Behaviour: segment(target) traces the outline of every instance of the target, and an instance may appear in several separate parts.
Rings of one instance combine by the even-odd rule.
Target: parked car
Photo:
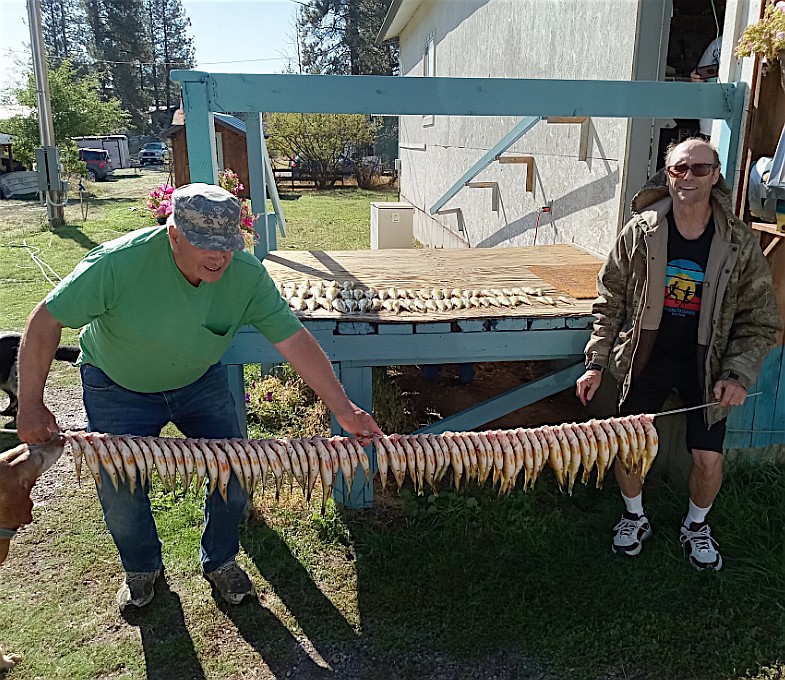
[[[353,174],[355,170],[355,162],[350,158],[346,156],[340,156],[333,162],[322,160],[304,158],[297,154],[289,163],[292,177],[295,178],[300,176],[309,177],[313,175],[334,174],[346,176]]]
[[[79,148],[79,160],[84,161],[87,167],[86,172],[86,177],[92,181],[102,181],[114,173],[114,168],[112,164],[109,152],[103,149],[87,148]]]
[[[150,142],[143,145],[138,155],[139,164],[143,166],[148,163],[164,164],[168,159],[168,149],[165,143],[161,142]]]

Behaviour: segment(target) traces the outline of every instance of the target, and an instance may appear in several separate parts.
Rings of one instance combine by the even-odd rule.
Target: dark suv
[[[102,181],[115,172],[108,151],[103,149],[79,148],[79,160],[84,161],[87,167],[86,172],[86,177],[92,181]]]

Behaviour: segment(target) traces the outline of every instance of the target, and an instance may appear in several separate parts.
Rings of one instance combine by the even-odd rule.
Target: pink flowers
[[[240,220],[240,224],[248,248],[252,248],[258,238],[254,228],[254,224],[259,215],[252,212],[250,201],[244,198],[240,198],[241,207]],[[219,172],[219,186],[236,196],[244,189],[244,185],[240,182],[237,174],[229,168],[224,169],[226,170]]]
[[[149,192],[146,205],[152,216],[160,222],[165,221],[172,212],[172,204],[171,195],[176,188],[168,184],[163,184]]]

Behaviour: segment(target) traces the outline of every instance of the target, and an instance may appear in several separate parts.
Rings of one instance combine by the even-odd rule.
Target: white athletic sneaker
[[[625,511],[622,515],[621,519],[614,528],[614,535],[612,549],[614,553],[632,556],[638,555],[642,549],[643,543],[652,533],[650,524],[645,515],[635,515]]]
[[[712,537],[709,525],[704,522],[699,524],[693,523],[688,527],[683,524],[680,529],[680,541],[687,551],[690,563],[698,570],[711,569],[718,572],[722,567],[723,562],[717,541]]]

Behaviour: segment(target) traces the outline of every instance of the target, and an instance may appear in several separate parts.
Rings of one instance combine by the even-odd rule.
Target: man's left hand
[[[370,442],[371,436],[375,434],[383,437],[383,433],[370,414],[350,402],[351,410],[339,414],[334,412],[335,418],[344,430],[352,435],[359,437],[363,446],[367,446]]]
[[[747,390],[741,384],[734,380],[728,379],[720,380],[715,384],[713,392],[715,397],[718,401],[719,405],[728,407],[733,406],[739,406],[743,404],[747,395]]]

